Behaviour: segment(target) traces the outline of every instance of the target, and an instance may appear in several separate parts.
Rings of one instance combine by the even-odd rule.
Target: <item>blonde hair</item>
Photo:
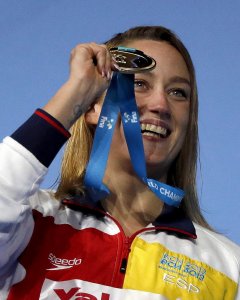
[[[196,177],[198,153],[198,97],[195,73],[194,67],[190,56],[186,48],[177,36],[170,30],[161,26],[142,26],[132,28],[122,33],[116,34],[113,38],[106,42],[107,48],[126,44],[134,40],[154,40],[167,42],[180,52],[187,66],[190,76],[191,90],[190,113],[188,128],[183,146],[171,167],[168,174],[167,183],[173,186],[178,187],[184,190],[186,194],[182,202],[181,206],[191,220],[207,228],[211,229],[201,212],[196,187]],[[61,179],[55,197],[60,198],[78,195],[83,192],[83,182],[86,166],[89,159],[93,139],[94,131],[86,123],[83,115],[73,126],[71,130],[72,136],[67,144],[62,163]]]

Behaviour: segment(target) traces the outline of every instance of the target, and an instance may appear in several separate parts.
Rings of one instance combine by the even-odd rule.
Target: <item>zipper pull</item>
[[[131,239],[128,237],[126,237],[124,243],[124,250],[123,255],[124,253],[122,260],[120,269],[120,273],[121,273],[125,274],[127,266],[127,261],[130,250]]]
[[[126,270],[127,263],[127,259],[125,258],[123,258],[121,263],[120,272],[124,274],[125,274]]]

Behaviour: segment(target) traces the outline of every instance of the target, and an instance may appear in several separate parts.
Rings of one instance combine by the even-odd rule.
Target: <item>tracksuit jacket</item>
[[[225,300],[240,299],[239,284],[240,262],[240,248],[225,237],[192,223],[182,210],[165,205],[162,213],[153,223],[129,237],[125,235],[119,223],[98,205],[77,198],[71,199],[56,200],[52,192],[39,189],[48,167],[61,147],[70,135],[59,122],[42,110],[38,110],[10,137],[6,137],[0,145],[0,299],[23,299],[102,300],[147,300],[186,300],[191,299],[214,300]]]

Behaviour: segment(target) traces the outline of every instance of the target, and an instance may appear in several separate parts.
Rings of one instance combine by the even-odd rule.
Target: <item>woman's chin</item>
[[[165,178],[167,178],[168,168],[165,163],[161,162],[156,162],[150,161],[152,162],[147,162],[146,165],[148,177],[154,179],[162,181],[165,181]]]

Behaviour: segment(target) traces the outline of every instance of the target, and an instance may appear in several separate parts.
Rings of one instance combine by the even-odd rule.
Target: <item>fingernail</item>
[[[119,71],[119,66],[115,63],[113,63],[113,64],[117,71],[118,69]]]
[[[108,71],[107,75],[107,79],[110,80],[112,76],[112,72]]]
[[[103,70],[101,74],[103,78],[107,76],[106,75],[104,71]]]

